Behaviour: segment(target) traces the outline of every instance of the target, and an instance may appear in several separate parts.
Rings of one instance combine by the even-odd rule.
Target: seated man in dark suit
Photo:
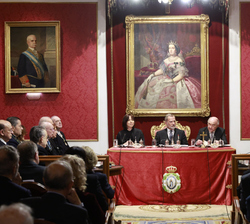
[[[65,152],[69,147],[68,143],[64,134],[61,130],[63,126],[62,127],[62,122],[60,118],[57,116],[52,116],[51,119],[52,120],[57,132],[56,138],[53,138],[53,142],[54,140],[59,147],[61,153],[62,152],[63,155]]]
[[[12,126],[10,122],[5,120],[0,120],[0,146],[2,146],[6,145],[8,141],[12,138],[12,132],[13,134]]]
[[[23,180],[33,180],[36,182],[43,184],[43,173],[46,167],[38,165],[39,163],[38,147],[37,146],[34,142],[30,141],[26,141],[21,143],[20,143],[17,148],[20,156],[20,162],[19,171],[21,176]]]
[[[17,181],[21,184],[21,179],[18,171],[19,163],[19,156],[17,150],[12,146],[6,145],[0,147],[0,205],[6,204],[10,204],[16,202],[17,202],[22,198],[24,198],[31,197],[31,193],[30,191],[14,182]]]
[[[86,210],[83,206],[76,192],[72,187],[74,183],[73,176],[73,172],[70,164],[64,161],[56,161],[46,166],[44,174],[44,183],[48,191],[41,197],[29,198],[21,200],[21,202],[28,205],[33,209],[33,213],[35,218],[41,218],[59,224],[87,224],[88,215]]]
[[[54,139],[52,138],[55,138],[56,132],[55,127],[54,129],[53,123],[48,122],[46,121],[47,122],[43,122],[39,125],[45,128],[47,133],[48,139],[46,147],[47,151],[49,151],[51,155],[60,155],[59,150],[59,148],[54,141],[50,141]]]
[[[174,115],[172,114],[167,114],[165,117],[165,121],[167,128],[157,132],[155,138],[157,142],[157,145],[161,144],[165,145],[165,141],[168,140],[170,145],[173,142],[175,145],[177,142],[177,140],[179,140],[181,145],[188,145],[188,142],[184,131],[176,128],[176,120]]]
[[[23,125],[22,127],[21,120],[17,117],[8,117],[7,120],[8,121],[11,123],[13,131],[12,136],[13,137],[9,140],[7,144],[10,145],[14,146],[16,149],[19,143],[20,145],[20,140],[18,138],[21,134],[22,136]]]
[[[200,129],[196,138],[196,143],[194,143],[198,146],[202,144],[203,143],[202,140],[203,139],[201,135],[204,131],[204,134],[206,134],[206,136],[204,138],[205,141],[211,140],[211,144],[212,142],[213,144],[214,140],[220,140],[220,139],[224,141],[224,144],[227,144],[227,141],[225,133],[225,129],[219,127],[219,119],[216,117],[210,117],[207,122],[207,127],[205,127]]]
[[[3,204],[0,208],[0,223],[3,224],[33,224],[34,222],[32,215],[31,216],[32,211],[30,207],[21,203],[15,203],[8,206],[4,205]]]
[[[246,199],[250,194],[250,173],[248,172],[244,174],[243,174],[241,178],[241,184],[240,182],[241,188],[241,189],[239,193],[240,193],[240,207],[244,215],[245,214],[247,213],[246,203]]]
[[[47,150],[46,147],[48,139],[47,137],[47,133],[45,128],[40,126],[35,126],[33,127],[32,127],[29,134],[30,136],[30,140],[37,144],[38,148],[39,155],[51,155],[51,151]]]
[[[97,176],[93,174],[88,174],[87,172],[87,180],[86,185],[87,187],[85,191],[91,193],[95,195],[98,202],[104,213],[108,210],[108,204],[104,194],[103,193],[100,183]],[[66,150],[65,154],[76,155],[77,155],[85,161],[86,161],[86,154],[83,148],[77,146],[73,146]]]

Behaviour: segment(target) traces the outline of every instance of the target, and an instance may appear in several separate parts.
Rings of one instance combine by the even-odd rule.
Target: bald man
[[[57,131],[57,133],[56,138],[53,139],[55,142],[59,147],[60,151],[62,154],[62,156],[69,147],[68,143],[64,134],[61,130],[63,126],[62,123],[61,119],[57,116],[52,116],[51,119],[52,120],[55,127]]]
[[[18,66],[17,68],[20,81],[21,81],[22,87],[29,88],[31,87],[36,88],[41,88],[45,87],[45,84],[49,83],[49,80],[48,69],[44,60],[44,59],[43,55],[36,50],[37,43],[37,39],[35,35],[31,34],[31,35],[27,36],[27,41],[28,49],[21,54],[19,59]]]
[[[47,116],[44,116],[40,118],[39,122],[39,126],[44,122],[49,122],[49,123],[53,124],[53,122],[51,118]]]
[[[6,145],[8,141],[12,138],[13,131],[12,126],[10,122],[5,120],[0,120],[0,146]]]
[[[52,123],[45,121],[46,122],[42,122],[41,121],[40,126],[46,129],[48,141],[47,140],[47,144],[45,148],[49,153],[47,154],[49,155],[59,155],[61,154],[57,151],[59,151],[59,147],[58,146],[53,140],[53,138],[55,138],[56,133],[55,133],[56,131]]]
[[[48,191],[42,197],[38,197],[27,199],[21,200],[21,202],[29,206],[33,209],[35,218],[40,218],[57,223],[64,224],[80,224],[88,224],[87,217],[87,210],[83,206],[75,190],[72,188],[74,183],[73,178],[73,172],[70,164],[64,161],[56,161],[46,166],[44,173],[44,183]]]
[[[210,139],[212,144],[214,141],[215,140],[220,140],[220,139],[224,141],[224,144],[227,144],[227,139],[225,133],[225,129],[219,127],[219,119],[216,117],[210,117],[207,122],[207,127],[205,127],[200,129],[198,134],[196,138],[196,145],[198,146],[202,144],[202,140],[203,138],[201,135],[203,133],[207,135],[204,137],[204,140],[207,141]]]
[[[3,224],[33,224],[34,222],[34,220],[31,214],[32,212],[31,208],[21,203],[15,203],[8,206],[4,205],[3,204],[0,208],[0,223]]]
[[[57,130],[56,125],[51,118],[47,116],[44,116],[40,118],[39,125],[45,127],[48,134],[48,143],[46,148],[47,150],[51,150],[52,148],[52,154],[57,155],[63,155],[66,150],[68,147],[68,145],[66,141],[66,146],[62,138],[58,135],[58,131]],[[52,134],[51,123],[54,128],[54,130]]]

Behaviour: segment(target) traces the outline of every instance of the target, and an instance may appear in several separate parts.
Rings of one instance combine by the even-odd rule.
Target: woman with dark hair
[[[201,108],[201,83],[197,80],[191,77],[189,77],[188,70],[185,64],[185,60],[183,57],[179,47],[176,42],[170,41],[168,44],[168,56],[163,61],[160,65],[158,70],[151,74],[141,85],[138,89],[135,96],[135,108],[147,109],[147,108],[151,109],[176,108]]]
[[[144,145],[144,137],[143,133],[140,129],[134,128],[135,123],[133,115],[126,114],[123,118],[122,124],[123,128],[123,130],[118,133],[116,138],[117,138],[119,146],[120,145],[122,144],[126,146],[128,145],[128,141],[131,140],[134,144],[136,140],[137,142],[137,143],[142,140]]]

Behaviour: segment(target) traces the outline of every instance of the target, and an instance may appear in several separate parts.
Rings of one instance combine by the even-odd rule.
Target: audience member
[[[215,140],[220,140],[220,139],[224,141],[224,144],[227,144],[227,139],[225,133],[225,129],[219,127],[219,119],[216,117],[210,117],[207,122],[207,127],[205,127],[200,129],[196,138],[196,145],[200,145],[204,142],[202,142],[203,137],[200,135],[204,133],[207,136],[204,136],[204,140],[207,141],[210,139],[212,144],[214,141]]]
[[[179,140],[181,145],[188,145],[188,142],[184,131],[177,128],[176,127],[176,120],[174,115],[172,114],[167,114],[165,117],[165,121],[167,128],[157,132],[155,138],[157,142],[157,145],[161,144],[165,145],[165,141],[168,140],[170,145],[173,142],[175,145],[177,142],[177,140]]]
[[[48,191],[41,197],[23,199],[20,201],[28,205],[33,209],[34,217],[43,219],[60,224],[80,224],[78,223],[86,224],[88,223],[87,218],[88,215],[86,210],[83,206],[76,192],[72,187],[74,183],[73,178],[73,172],[70,164],[64,161],[56,161],[46,166],[44,173],[44,183]]]
[[[87,187],[85,191],[91,193],[95,195],[98,201],[98,202],[102,209],[104,213],[108,210],[108,204],[104,194],[103,193],[100,183],[97,176],[93,174],[87,174],[87,183],[86,185]],[[86,154],[83,148],[77,146],[73,146],[66,150],[65,154],[77,155],[85,161],[86,164]]]
[[[21,183],[21,179],[18,171],[19,165],[19,156],[16,148],[12,147],[14,146],[5,145],[0,147],[0,205],[6,204],[10,204],[16,202],[17,202],[22,198],[30,197],[31,196],[31,192],[25,188],[21,186],[14,182],[18,182]]]
[[[118,143],[119,145],[123,144],[127,146],[128,145],[128,141],[131,140],[134,144],[136,140],[137,142],[137,143],[141,140],[143,140],[143,142],[145,142],[143,133],[141,130],[134,127],[135,125],[134,116],[132,115],[126,114],[123,118],[122,122],[123,130],[118,133],[116,139],[117,137]]]
[[[243,175],[242,174],[241,180],[241,184],[240,182],[241,187],[240,192],[240,207],[243,213],[243,214],[247,214],[246,200],[247,198],[250,194],[250,174],[249,172],[247,173]]]
[[[39,126],[44,122],[48,122],[52,124],[53,124],[53,122],[49,116],[44,116],[40,118],[38,126],[39,124]]]
[[[85,162],[86,166],[86,172],[89,174],[94,174],[97,176],[102,188],[103,192],[106,194],[107,198],[112,199],[114,196],[114,191],[108,182],[107,175],[99,172],[94,172],[94,167],[96,166],[98,159],[96,153],[90,147],[86,146],[83,147],[82,147],[85,152],[86,156]]]
[[[53,122],[51,118],[47,116],[44,116],[40,118],[39,122],[39,126],[44,122],[48,122],[52,124],[55,130],[54,133],[51,138],[52,139],[56,138],[57,132]]]
[[[248,221],[249,223],[250,221],[250,194],[246,199],[246,218]],[[243,222],[244,224],[244,221]]]
[[[20,156],[20,162],[19,171],[21,176],[23,180],[33,180],[36,182],[43,184],[43,173],[46,167],[38,165],[39,163],[38,147],[37,146],[34,142],[30,141],[26,141],[21,143],[20,143],[17,148]]]
[[[47,133],[48,139],[46,147],[47,151],[51,152],[50,153],[50,154],[55,155],[61,155],[59,148],[56,143],[52,140],[54,138],[55,132],[56,132],[52,123],[46,121],[44,122],[43,122],[39,125],[45,128]]]
[[[53,139],[59,147],[60,151],[62,154],[62,156],[65,152],[69,147],[69,146],[65,137],[64,133],[61,131],[62,127],[62,123],[61,119],[57,116],[52,116],[51,118],[57,131],[57,133],[56,138]]]
[[[23,130],[22,128],[22,134],[18,136],[18,140],[21,142],[25,141],[25,137],[27,133],[26,128],[22,125]]]
[[[11,123],[13,132],[12,134],[12,138],[6,143],[9,145],[11,145],[15,147],[16,149],[17,147],[20,142],[20,140],[18,138],[22,133],[23,128],[21,122],[21,120],[17,117],[8,117],[7,120],[8,121]]]
[[[89,218],[92,224],[103,224],[105,221],[105,215],[100,206],[94,194],[88,193],[90,192],[85,192],[86,186],[85,187],[87,177],[86,174],[85,164],[84,160],[76,155],[66,155],[62,157],[59,160],[66,161],[71,165],[75,179],[74,180],[74,187],[80,199],[84,204],[84,205],[88,212],[89,216]]]
[[[31,128],[30,133],[30,140],[37,144],[38,148],[39,155],[51,155],[52,153],[52,151],[47,150],[46,147],[48,139],[47,137],[47,133],[45,128],[41,126],[35,126]]]
[[[31,214],[32,214],[32,211],[30,207],[21,203],[15,203],[8,206],[4,205],[3,204],[0,208],[0,223],[3,224],[33,224],[34,222],[34,220]]]
[[[13,132],[12,127],[10,122],[5,120],[0,120],[0,146],[6,145],[7,143],[12,137]]]

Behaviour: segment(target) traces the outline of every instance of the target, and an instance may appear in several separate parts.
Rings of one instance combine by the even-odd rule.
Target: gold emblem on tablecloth
[[[174,173],[177,171],[177,168],[173,166],[167,166],[166,169],[167,173],[164,173],[162,181],[162,186],[165,191],[172,194],[172,193],[176,193],[181,187],[181,182],[180,175],[178,173]]]

